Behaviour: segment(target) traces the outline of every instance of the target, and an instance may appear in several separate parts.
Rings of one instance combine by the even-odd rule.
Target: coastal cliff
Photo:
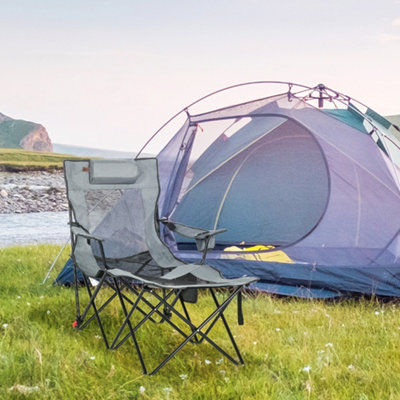
[[[53,152],[53,147],[49,136],[44,126],[40,124],[28,121],[13,119],[1,113],[0,114],[0,148],[20,148],[26,150],[44,152]]]

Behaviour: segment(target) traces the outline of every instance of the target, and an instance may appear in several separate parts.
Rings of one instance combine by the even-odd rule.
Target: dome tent
[[[183,125],[169,137],[165,146],[158,154],[161,194],[159,200],[160,216],[186,224],[211,229],[227,228],[227,232],[216,236],[216,248],[207,257],[227,278],[245,274],[259,276],[258,288],[269,292],[299,296],[332,297],[351,293],[396,296],[400,293],[400,204],[398,128],[370,109],[346,95],[320,85],[312,88],[287,82],[286,91],[197,113],[192,111],[196,106],[216,94],[242,86],[277,84],[273,82],[257,82],[230,87],[203,98],[181,111],[157,132],[141,151],[149,152],[153,142],[164,135],[169,125],[178,117],[184,117]],[[171,248],[187,261],[195,261],[198,256],[193,243],[162,228],[162,235]],[[281,262],[265,256],[282,250],[292,262]],[[254,247],[260,250],[243,253],[242,248]]]

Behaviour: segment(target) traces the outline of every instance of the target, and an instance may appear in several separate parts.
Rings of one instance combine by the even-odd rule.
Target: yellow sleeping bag
[[[275,249],[275,247],[271,245],[267,246],[263,245],[257,245],[252,247],[242,248],[235,246],[231,246],[224,249],[225,254],[222,254],[221,258],[228,259],[241,259],[257,261],[273,262],[284,263],[294,263],[293,261],[287,254],[280,250],[274,251],[270,251],[266,252],[265,250]],[[228,254],[229,252],[233,252],[237,253],[240,252],[244,254]]]

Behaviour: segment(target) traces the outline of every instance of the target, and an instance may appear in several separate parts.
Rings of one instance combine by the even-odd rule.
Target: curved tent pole
[[[137,159],[141,154],[147,146],[158,134],[163,129],[171,122],[176,118],[182,113],[184,112],[188,113],[188,109],[193,106],[210,97],[228,90],[240,87],[253,85],[260,84],[284,84],[289,86],[288,92],[292,95],[291,90],[293,86],[299,87],[308,90],[316,89],[305,85],[293,83],[285,81],[254,81],[252,82],[247,82],[233,85],[217,90],[206,95],[196,100],[175,114],[158,129],[145,143],[136,155],[135,159]]]
[[[314,107],[318,110],[322,108],[324,100],[327,100],[331,102],[336,106],[335,102],[345,105],[359,115],[370,124],[384,144],[390,160],[393,162],[393,158],[387,145],[386,140],[390,140],[396,147],[400,148],[398,144],[393,141],[378,128],[370,117],[351,104],[353,102],[367,109],[369,108],[367,105],[343,93],[330,88],[321,83],[314,87],[304,85],[285,81],[252,81],[228,86],[224,88],[214,91],[206,95],[201,97],[182,109],[174,115],[159,128],[145,143],[137,154],[135,159],[139,158],[141,154],[150,142],[170,123],[181,114],[185,112],[190,119],[189,108],[212,96],[229,90],[241,87],[253,85],[268,84],[279,84],[288,85],[288,95],[290,96],[296,97],[306,102],[311,106],[314,106],[308,103],[308,100],[317,100],[319,108]],[[306,96],[304,97],[298,97],[299,94],[308,90],[311,92]],[[397,170],[395,170],[396,180],[400,188],[400,179]],[[291,92],[293,87],[302,88],[302,90],[296,93]],[[314,91],[319,94],[314,95]]]
[[[279,84],[288,85],[288,96],[292,97],[296,97],[306,102],[312,107],[314,106],[308,103],[308,100],[318,100],[319,107],[323,107],[323,101],[327,100],[331,102],[336,106],[335,101],[340,103],[350,108],[364,119],[370,123],[374,130],[383,142],[388,153],[389,158],[393,163],[393,158],[387,148],[386,139],[390,140],[374,123],[374,121],[367,115],[351,104],[353,102],[367,109],[369,108],[367,105],[345,94],[330,88],[321,83],[314,87],[285,81],[252,81],[228,86],[224,88],[217,90],[199,98],[175,114],[158,129],[145,143],[137,154],[135,159],[139,158],[141,154],[150,142],[170,123],[181,114],[185,112],[190,120],[189,108],[212,96],[229,90],[241,87],[253,85],[268,84]],[[301,97],[297,96],[301,93],[306,91],[309,90],[310,92],[307,96]],[[296,93],[291,92],[293,87],[302,88],[302,90]],[[396,170],[396,179],[399,186],[400,186],[400,179]],[[393,141],[391,141],[396,147],[400,148],[398,144]],[[314,91],[319,93],[317,95],[313,95]],[[321,110],[319,108],[313,107],[318,110]]]
[[[332,89],[322,84],[312,87],[306,85],[285,81],[251,81],[228,86],[217,90],[203,96],[191,103],[175,114],[160,127],[145,143],[136,155],[135,159],[138,158],[150,142],[170,123],[182,113],[185,112],[188,114],[188,109],[206,99],[223,92],[233,89],[246,86],[265,84],[275,84],[288,85],[288,89],[287,93],[291,96],[297,96],[292,91],[293,86],[304,89],[296,94],[309,90],[311,90],[307,100],[307,96],[303,98],[306,102],[309,99],[318,100],[320,108],[323,106],[323,100],[333,101],[334,98],[340,101],[339,96],[343,98],[347,105],[349,105],[351,100],[366,108],[369,107],[359,101],[354,99],[347,95]],[[313,95],[315,91],[319,92],[317,96]],[[333,95],[329,94],[328,91],[332,92]]]
[[[393,141],[389,138],[375,125],[373,120],[367,115],[351,104],[353,102],[367,109],[369,108],[367,105],[345,94],[330,88],[321,83],[314,87],[304,85],[285,81],[251,81],[228,86],[224,88],[214,91],[196,100],[175,114],[158,129],[144,144],[135,157],[135,159],[139,158],[141,154],[148,145],[165,127],[181,114],[185,112],[190,119],[189,108],[212,96],[229,90],[241,87],[253,85],[268,84],[279,84],[288,85],[288,96],[296,97],[306,102],[309,100],[318,100],[318,109],[322,108],[324,100],[327,100],[331,102],[336,106],[335,102],[340,103],[350,108],[364,119],[370,123],[372,127],[384,144],[390,159],[393,163],[393,158],[387,145],[386,140],[390,140],[396,147],[400,148],[398,144]],[[308,90],[310,91],[308,95],[303,97],[298,97],[299,94]],[[302,88],[302,90],[296,93],[292,93],[292,88],[294,87]],[[396,178],[399,187],[400,185],[400,179],[396,170],[395,172]],[[317,91],[317,95],[313,94]]]
[[[303,88],[304,91],[309,90],[311,91],[307,100],[307,96],[302,99],[306,102],[309,99],[318,100],[320,108],[323,106],[323,100],[333,101],[334,99],[346,105],[351,107],[350,101],[353,101],[366,108],[368,108],[368,106],[361,102],[345,94],[330,88],[322,84],[312,87],[306,85],[284,81],[252,81],[228,86],[217,90],[199,98],[175,114],[158,129],[144,144],[137,154],[135,158],[138,158],[147,146],[165,127],[182,113],[184,112],[188,113],[188,109],[206,99],[223,92],[233,89],[246,86],[264,84],[279,84],[288,85],[288,94],[293,97],[297,95],[291,92],[293,87]],[[353,107],[351,108],[353,109],[370,122],[366,115]],[[313,95],[315,91],[319,92],[317,96]],[[328,91],[333,93],[333,95],[329,94]]]

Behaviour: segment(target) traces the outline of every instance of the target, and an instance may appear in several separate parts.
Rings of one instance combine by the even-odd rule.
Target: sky
[[[323,83],[364,103],[384,115],[400,114],[400,0],[318,0],[180,0],[0,0],[0,112],[13,118],[34,121],[45,126],[53,142],[125,151],[137,151],[156,130],[175,113],[202,96],[227,86],[248,81],[269,80],[289,81],[312,86]]]

